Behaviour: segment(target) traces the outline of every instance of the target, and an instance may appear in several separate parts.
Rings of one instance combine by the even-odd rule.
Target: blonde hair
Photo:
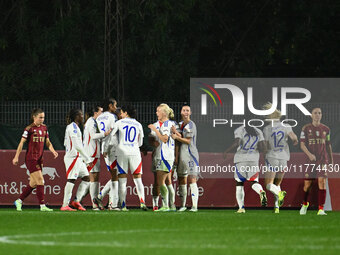
[[[168,106],[167,104],[163,103],[158,106],[158,107],[162,108],[163,112],[167,115],[167,118],[172,119],[174,118],[174,113],[173,109]]]
[[[272,113],[266,116],[267,119],[280,119],[282,115],[280,111],[278,109],[274,109],[276,110]],[[264,104],[262,108],[265,110],[267,110],[271,108],[272,106],[273,105],[269,102],[265,104],[265,106]]]

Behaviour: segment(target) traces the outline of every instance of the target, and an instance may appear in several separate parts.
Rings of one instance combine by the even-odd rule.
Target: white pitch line
[[[104,231],[72,232],[49,233],[20,235],[4,236],[0,236],[0,243],[17,245],[50,246],[59,246],[82,247],[96,247],[129,248],[146,248],[187,249],[222,249],[239,248],[239,246],[233,242],[229,244],[215,244],[211,243],[201,244],[195,244],[181,243],[177,240],[172,242],[162,243],[151,243],[137,244],[130,242],[119,242],[115,241],[103,242],[67,242],[45,241],[36,241],[22,240],[22,238],[67,236],[92,234],[102,235],[123,233],[150,232],[160,232],[179,231],[179,229],[156,229],[152,230],[138,229],[130,230]],[[326,245],[293,245],[285,244],[285,248],[304,250],[340,250],[340,245],[334,245],[330,246]],[[247,249],[259,249],[270,250],[275,249],[279,246],[271,244],[266,245],[252,245]],[[201,230],[196,230],[197,231],[203,231]]]

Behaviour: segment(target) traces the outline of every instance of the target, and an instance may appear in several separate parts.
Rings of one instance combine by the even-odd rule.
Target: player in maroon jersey
[[[307,209],[309,205],[308,198],[309,192],[311,188],[313,180],[318,179],[318,185],[319,189],[318,194],[319,209],[317,215],[327,215],[324,211],[324,205],[326,198],[326,186],[327,170],[328,164],[333,164],[332,148],[330,141],[330,128],[321,123],[322,113],[320,108],[314,108],[311,115],[312,123],[305,125],[302,129],[300,138],[301,142],[300,146],[302,150],[308,157],[307,163],[309,164],[305,174],[304,187],[304,197],[303,204],[300,210],[300,215],[304,215],[307,213]]]
[[[19,156],[23,148],[24,143],[28,140],[28,144],[25,157],[25,162],[26,166],[30,173],[29,185],[25,188],[20,196],[14,203],[16,207],[17,211],[22,211],[22,204],[25,198],[29,196],[32,191],[36,188],[37,190],[37,196],[40,206],[40,211],[54,211],[45,205],[44,196],[44,181],[42,172],[43,162],[43,156],[45,141],[47,147],[53,154],[55,159],[58,157],[58,153],[54,149],[49,139],[48,131],[46,125],[43,124],[45,116],[44,112],[40,108],[32,110],[31,120],[31,124],[25,128],[23,135],[17,149],[16,154],[12,161],[13,165],[18,165]]]

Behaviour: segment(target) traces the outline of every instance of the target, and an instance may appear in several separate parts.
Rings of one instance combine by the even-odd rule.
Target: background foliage
[[[160,1],[148,0],[124,0],[123,5],[125,88],[125,100],[146,101],[156,100],[189,101],[189,77],[338,77],[339,57],[338,53],[340,37],[338,13],[340,5],[337,1],[324,1],[262,0],[258,1],[242,0],[237,1],[197,0],[164,0]],[[103,74],[104,20],[104,0],[99,1],[85,0],[81,1],[61,0],[9,0],[0,2],[0,95],[2,100],[54,99],[59,100],[97,100],[102,98]],[[336,95],[327,95],[327,100],[337,101]]]

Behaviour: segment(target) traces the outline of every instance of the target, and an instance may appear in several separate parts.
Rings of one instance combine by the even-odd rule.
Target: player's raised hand
[[[156,129],[156,128],[153,124],[149,124],[148,127],[150,130],[155,131]]]
[[[176,135],[178,134],[174,133],[170,135],[172,136],[171,137],[175,140],[179,137]]]
[[[175,126],[172,126],[171,128],[171,132],[173,133],[177,133],[175,132],[177,131]]]
[[[106,158],[108,153],[106,152],[104,152],[103,155],[104,158]]]
[[[312,154],[308,155],[308,156],[311,162],[312,161],[316,161],[316,158],[314,154]]]
[[[109,135],[111,133],[112,129],[113,128],[110,129],[104,133],[105,137]]]
[[[18,163],[18,158],[16,157],[14,157],[12,161],[13,166],[14,165],[17,165]]]

